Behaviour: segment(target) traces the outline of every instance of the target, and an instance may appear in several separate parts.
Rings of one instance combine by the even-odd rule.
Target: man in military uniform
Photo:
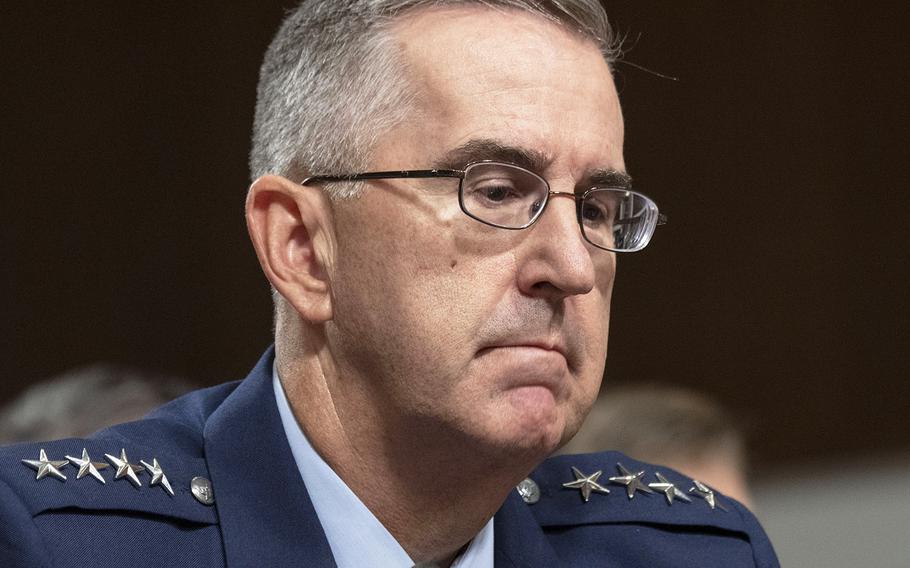
[[[608,314],[617,253],[643,249],[661,218],[654,201],[632,189],[623,163],[623,122],[611,72],[614,51],[605,15],[597,1],[531,1],[325,0],[306,2],[288,17],[267,53],[261,75],[251,162],[254,180],[247,199],[247,223],[260,263],[276,294],[276,341],[245,380],[189,394],[140,421],[113,427],[88,438],[15,446],[0,452],[0,550],[5,566],[55,566],[74,562],[172,566],[542,566],[777,566],[776,558],[761,528],[745,508],[697,481],[612,453],[544,459],[575,433],[597,394],[606,355]]]

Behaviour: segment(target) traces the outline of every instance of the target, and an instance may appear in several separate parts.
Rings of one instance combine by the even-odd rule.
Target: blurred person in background
[[[752,500],[747,481],[747,463],[745,437],[737,420],[721,405],[706,395],[678,387],[654,384],[639,386],[606,388],[602,391],[581,429],[559,453],[583,453],[611,450],[620,451],[640,460],[669,466],[750,506]]]
[[[31,386],[17,397],[0,408],[0,444],[41,441],[72,437],[85,437],[107,426],[137,420],[152,410],[191,390],[193,386],[185,380],[138,370],[110,363],[98,363],[90,366],[70,371]]]

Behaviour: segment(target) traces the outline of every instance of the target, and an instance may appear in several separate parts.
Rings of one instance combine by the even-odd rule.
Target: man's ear
[[[304,319],[312,323],[321,323],[332,319],[331,287],[330,277],[335,245],[331,208],[328,197],[317,187],[299,185],[283,177],[267,175],[254,181],[249,190],[246,202],[246,219],[249,233],[264,273],[273,286],[296,310]]]

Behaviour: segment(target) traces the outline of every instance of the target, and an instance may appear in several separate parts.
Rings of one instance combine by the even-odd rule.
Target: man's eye
[[[500,202],[505,200],[511,192],[510,188],[503,186],[494,186],[490,187],[482,188],[483,196],[488,200],[494,202]]]
[[[491,184],[480,187],[477,187],[472,193],[473,198],[480,203],[490,205],[495,205],[504,204],[510,201],[513,201],[522,197],[513,186],[506,184],[501,184],[495,185]]]
[[[591,224],[596,224],[604,222],[607,216],[605,211],[599,206],[594,205],[590,203],[586,203],[582,210],[582,216],[583,220]]]

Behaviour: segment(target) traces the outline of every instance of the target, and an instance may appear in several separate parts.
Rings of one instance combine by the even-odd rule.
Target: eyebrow
[[[588,186],[595,187],[607,187],[625,189],[632,189],[632,178],[628,173],[614,169],[597,169],[590,172],[585,180]]]
[[[511,163],[542,175],[553,161],[553,157],[535,150],[509,145],[493,139],[482,138],[470,140],[446,153],[442,158],[434,162],[434,169],[462,170],[469,164],[483,160],[490,160]],[[580,186],[589,187],[609,187],[631,189],[632,178],[625,172],[610,168],[589,170]]]
[[[447,152],[435,165],[436,169],[464,169],[469,163],[485,160],[491,160],[511,163],[535,172],[542,172],[551,164],[552,158],[541,152],[519,147],[507,145],[493,139],[473,139]]]

